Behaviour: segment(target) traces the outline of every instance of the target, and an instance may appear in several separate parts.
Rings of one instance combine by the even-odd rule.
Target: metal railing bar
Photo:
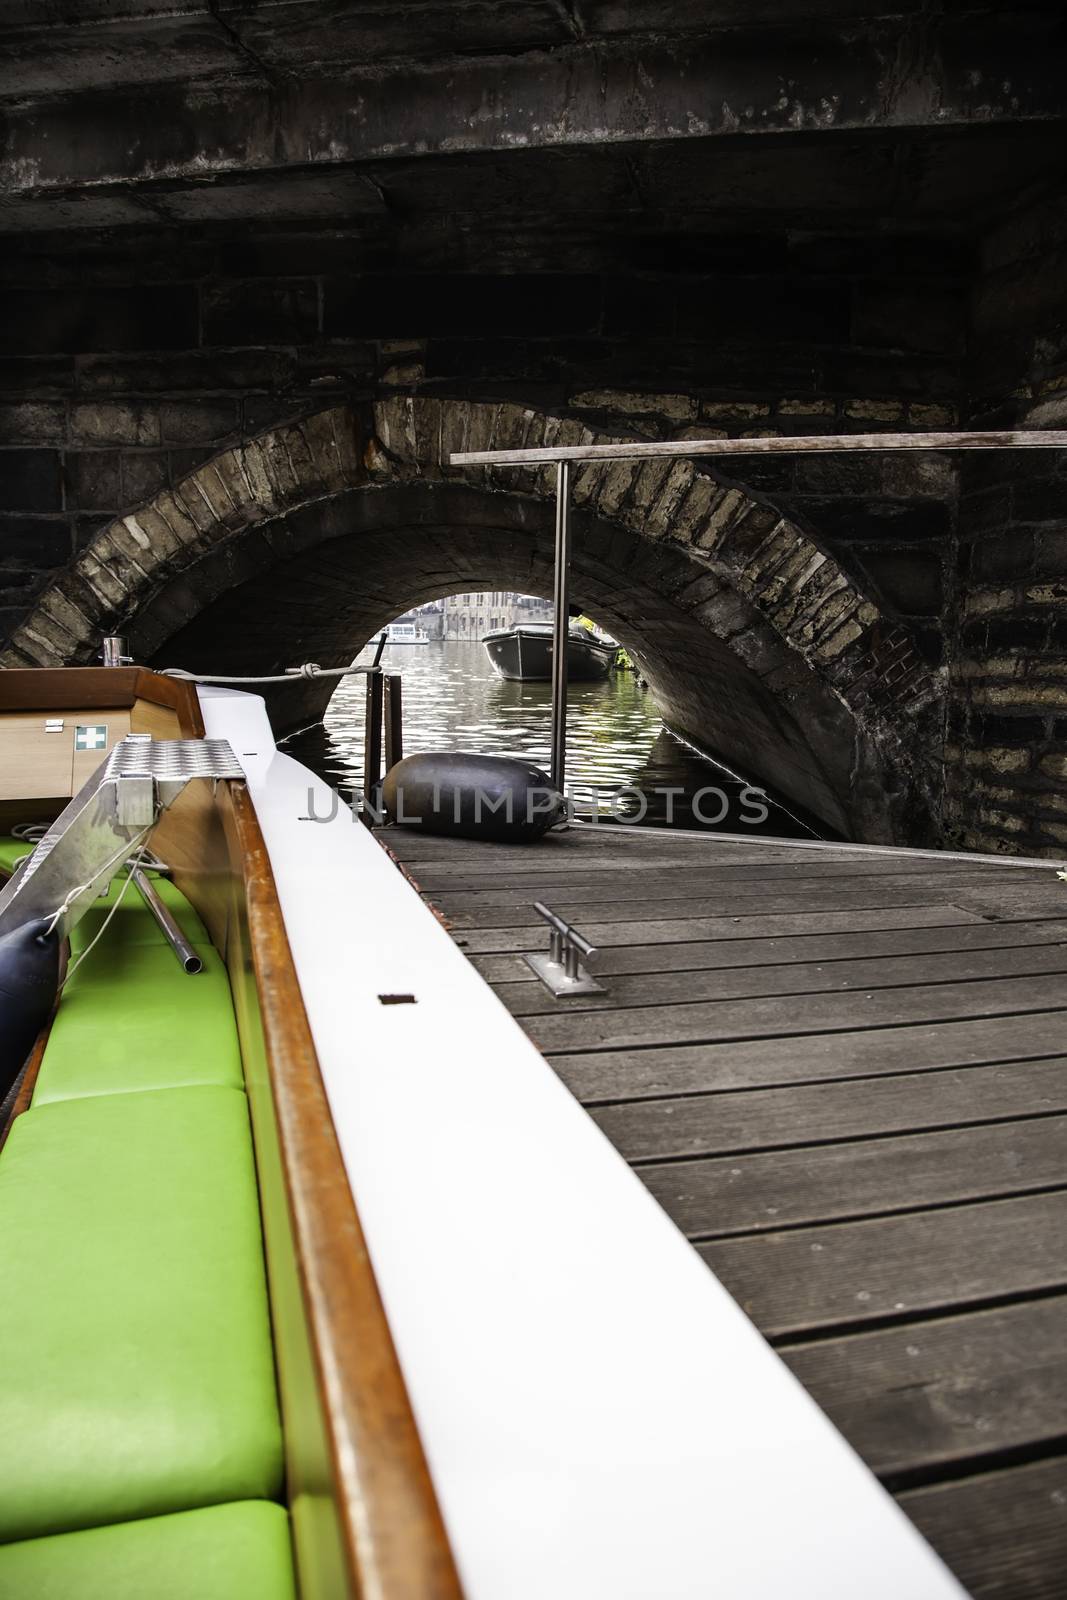
[[[849,434],[784,437],[770,436],[652,441],[627,441],[599,444],[451,453],[450,465],[520,465],[670,458],[719,457],[805,453],[1023,449],[1067,447],[1067,430],[959,430],[946,432]]]

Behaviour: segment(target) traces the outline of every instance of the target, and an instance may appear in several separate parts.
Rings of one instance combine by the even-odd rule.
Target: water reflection
[[[614,816],[653,825],[808,837],[812,831],[769,800],[764,821],[753,822],[761,807],[745,796],[746,784],[668,733],[650,695],[631,672],[618,672],[603,680],[569,685],[567,784],[578,813],[609,820]],[[387,646],[381,661],[386,670],[403,676],[405,753],[451,749],[517,757],[547,769],[549,758],[551,685],[505,681],[496,675],[480,643],[434,641],[420,646]],[[348,797],[362,784],[365,682],[359,678],[341,681],[321,725],[290,739],[287,749]],[[370,662],[374,653],[369,648],[358,660]]]

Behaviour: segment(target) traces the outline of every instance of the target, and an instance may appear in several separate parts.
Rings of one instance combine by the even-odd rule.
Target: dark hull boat
[[[497,672],[507,680],[530,681],[551,681],[553,640],[551,624],[525,624],[485,635],[482,642]],[[571,681],[595,680],[606,676],[616,656],[618,646],[598,639],[585,629],[573,628],[569,632],[568,677]]]

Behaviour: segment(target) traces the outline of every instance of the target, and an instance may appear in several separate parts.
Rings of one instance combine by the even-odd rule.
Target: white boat
[[[5,1248],[0,1353],[17,1380],[0,1394],[0,1594],[17,1600],[49,1594],[141,1596],[147,1562],[184,1578],[167,1593],[291,1600],[591,1600],[687,1600],[720,1592],[738,1600],[964,1600],[962,1590],[538,1051],[388,852],[321,780],[276,746],[261,697],[126,668],[0,672],[1,931],[17,931],[20,895],[58,938],[71,927],[73,985],[60,996],[16,1082],[10,1141],[0,1154],[0,1243]],[[157,893],[199,956],[193,977],[159,918],[116,881],[104,910],[97,892],[123,860],[143,860]],[[238,1579],[207,1589],[196,1576],[210,1563]]]
[[[373,636],[370,643],[376,645],[384,638],[387,645],[425,645],[430,642],[428,634],[414,623],[393,622]]]

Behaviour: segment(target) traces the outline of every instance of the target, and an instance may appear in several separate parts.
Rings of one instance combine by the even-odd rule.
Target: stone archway
[[[622,637],[641,626],[638,608],[657,616],[671,648],[643,652],[658,700],[678,730],[731,756],[712,708],[712,690],[697,692],[700,650],[710,651],[702,675],[730,679],[743,707],[756,708],[791,758],[792,788],[758,762],[755,770],[842,830],[881,840],[900,834],[902,813],[924,803],[920,716],[933,701],[933,687],[904,630],[891,624],[826,550],[766,501],[693,462],[610,462],[581,468],[575,476],[576,526],[584,528],[578,576]],[[456,511],[457,490],[477,497],[482,526],[500,525],[528,541],[520,552],[536,551],[535,518],[515,526],[516,506],[546,507],[553,483],[549,469],[450,469],[450,451],[605,441],[577,421],[507,403],[391,397],[360,415],[342,407],[319,412],[224,452],[142,507],[103,529],[40,598],[0,659],[4,666],[84,662],[93,659],[102,633],[127,631],[150,658],[173,637],[195,642],[198,625],[240,588],[248,615],[270,608],[271,595],[299,582],[318,546],[337,548],[370,509],[387,510],[400,560],[382,565],[378,609],[400,611],[416,592],[429,599],[425,580],[410,584],[416,527],[427,527],[443,494],[453,508],[443,513],[443,547],[459,552],[468,511]],[[499,538],[474,562],[496,561],[494,586],[523,563]],[[813,750],[810,775],[793,770],[805,737]],[[350,584],[367,586],[366,562],[347,573]],[[274,665],[264,647],[254,665]]]

